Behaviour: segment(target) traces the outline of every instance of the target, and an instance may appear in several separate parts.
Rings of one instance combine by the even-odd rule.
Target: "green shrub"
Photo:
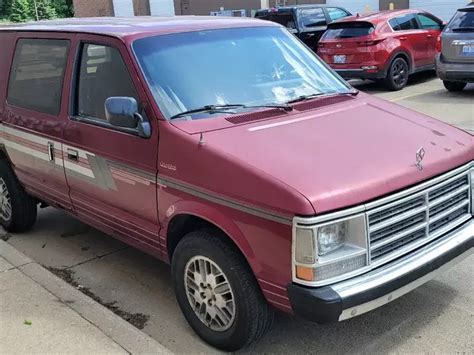
[[[31,11],[30,2],[27,0],[13,0],[11,5],[9,19],[13,22],[23,22],[28,21],[33,19],[33,15]]]
[[[36,16],[38,20],[44,20],[56,18],[57,16],[55,9],[52,5],[50,1],[51,0],[32,0],[36,2],[36,8],[34,9],[35,13],[35,18]],[[33,8],[35,7],[35,3],[33,3]]]

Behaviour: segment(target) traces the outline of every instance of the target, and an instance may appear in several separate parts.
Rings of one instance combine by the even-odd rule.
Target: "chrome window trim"
[[[309,218],[298,216],[293,217],[292,238],[292,278],[293,282],[302,285],[315,287],[324,286],[332,284],[355,277],[374,269],[412,251],[417,248],[430,243],[452,229],[453,225],[450,224],[433,233],[428,239],[423,239],[414,244],[401,249],[386,257],[371,263],[371,255],[369,225],[368,223],[370,215],[384,209],[411,199],[428,194],[431,188],[439,188],[435,185],[446,183],[455,180],[463,175],[467,175],[470,186],[469,193],[469,208],[471,212],[471,217],[465,216],[456,221],[455,227],[461,225],[471,219],[474,214],[474,207],[471,202],[473,197],[474,189],[472,178],[474,167],[474,160],[462,166],[410,188],[383,198],[365,204],[339,211]],[[301,280],[296,277],[296,265],[303,265],[295,261],[295,239],[297,227],[308,228],[313,228],[329,222],[336,222],[350,217],[354,217],[361,213],[365,214],[367,245],[367,252],[368,262],[367,266],[349,273],[325,280],[312,282]],[[304,265],[310,267],[312,265]]]

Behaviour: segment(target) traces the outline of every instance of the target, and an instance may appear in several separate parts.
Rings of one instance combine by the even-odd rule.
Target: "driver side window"
[[[94,44],[83,44],[77,92],[77,103],[75,115],[100,120],[106,120],[105,109],[105,100],[110,97],[117,96],[134,97],[138,102],[138,96],[126,66],[119,51],[112,47]]]

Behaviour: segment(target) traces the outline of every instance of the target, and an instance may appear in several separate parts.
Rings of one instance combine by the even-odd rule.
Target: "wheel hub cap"
[[[197,317],[208,327],[215,331],[225,331],[231,327],[235,319],[235,300],[233,292],[227,278],[218,265],[208,258],[201,256],[197,256],[190,259],[185,268],[185,288],[188,300]]]

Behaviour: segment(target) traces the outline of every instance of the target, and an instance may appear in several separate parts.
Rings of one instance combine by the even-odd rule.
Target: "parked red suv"
[[[414,10],[399,10],[395,11],[387,11],[361,16],[357,15],[340,20],[329,25],[327,30],[320,40],[318,51],[319,56],[346,79],[355,78],[378,80],[384,80],[389,90],[400,90],[407,85],[409,75],[424,70],[431,70],[435,69],[436,47],[436,41],[444,26],[441,20],[426,12]]]
[[[474,241],[473,196],[474,144],[472,135],[434,119],[355,90],[283,27],[271,22],[242,18],[188,17],[61,20],[0,29],[0,221],[9,232],[28,231],[35,223],[38,205],[60,208],[89,224],[170,264],[178,303],[192,328],[209,343],[224,350],[236,350],[262,337],[271,326],[275,309],[323,323],[342,321],[375,309],[405,294],[472,253]]]

